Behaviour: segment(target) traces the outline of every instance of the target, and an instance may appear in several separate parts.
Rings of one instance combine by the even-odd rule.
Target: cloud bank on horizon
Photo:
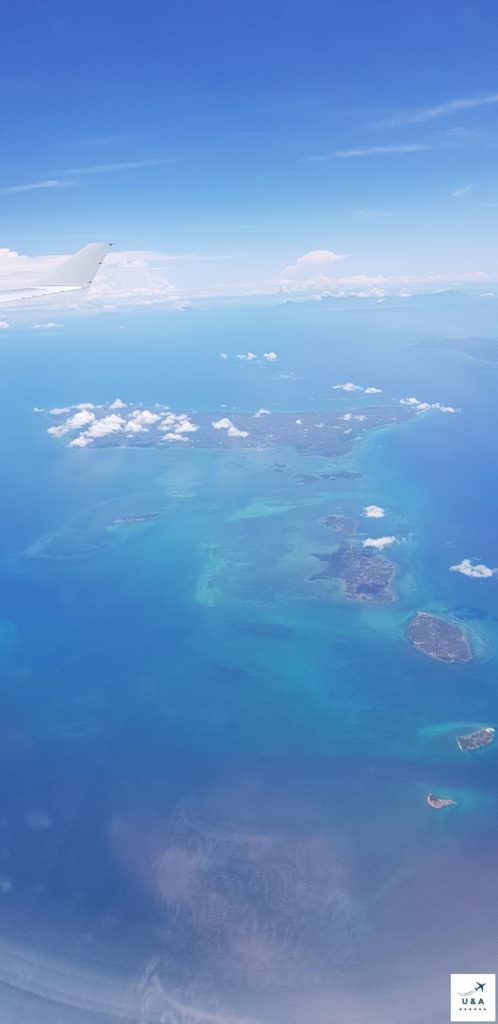
[[[210,261],[194,254],[174,255],[148,250],[113,251],[109,255],[89,289],[79,292],[37,297],[29,300],[12,300],[5,304],[5,310],[24,309],[88,313],[101,311],[110,312],[128,308],[155,307],[173,310],[184,310],[193,304],[231,300],[244,301],[261,298],[274,302],[318,300],[354,297],[372,300],[442,292],[453,289],[469,289],[473,291],[498,287],[498,277],[480,270],[436,276],[359,274],[343,275],[333,268],[347,257],[329,250],[311,250],[298,257],[295,263],[273,277],[257,279],[250,283],[204,284],[198,269],[192,282],[175,283],[175,263],[196,264]],[[0,251],[0,292],[34,287],[49,269],[53,269],[63,257],[31,257],[3,247]],[[55,330],[56,322],[49,321],[39,326]],[[270,362],[277,357],[270,351],[262,357]],[[238,357],[249,360],[258,358],[250,352]],[[375,394],[376,388],[357,388]]]

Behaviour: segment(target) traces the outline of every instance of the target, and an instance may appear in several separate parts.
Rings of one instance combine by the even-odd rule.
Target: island
[[[470,734],[456,737],[456,743],[461,751],[467,751],[479,749],[480,747],[488,745],[494,741],[495,735],[495,729],[491,727],[487,727],[478,730]]]
[[[115,518],[112,523],[112,526],[118,526],[133,523],[143,523],[158,518],[159,513],[143,513],[145,514],[140,514],[121,516]]]
[[[323,517],[319,520],[321,524],[337,533],[349,535],[354,533],[358,526],[358,520],[353,517],[351,517],[341,514],[336,514]]]
[[[409,621],[407,629],[407,636],[409,641],[414,648],[427,656],[440,661],[454,663],[464,663],[472,660],[473,654],[464,631],[457,625],[424,611],[420,611]]]
[[[237,451],[252,450],[266,450],[287,445],[304,455],[319,455],[335,459],[349,452],[361,437],[371,430],[405,422],[416,414],[409,405],[380,407],[368,406],[354,412],[359,414],[345,424],[343,408],[331,408],[323,412],[277,412],[262,416],[255,412],[235,410],[195,411],[174,411],[164,404],[155,403],[148,409],[139,403],[97,404],[83,402],[76,405],[36,411],[48,417],[48,434],[73,450],[94,450],[104,447],[124,447],[131,448],[160,447],[170,451],[192,448],[225,449]],[[303,474],[296,482],[310,483],[321,478],[327,480],[355,479],[360,475],[351,470],[338,468],[317,475]],[[276,463],[272,469],[283,470],[284,463]]]
[[[456,806],[456,801],[450,799],[444,798],[439,797],[431,793],[426,796],[426,803],[432,808],[438,810],[451,806]]]
[[[392,602],[395,598],[391,585],[395,572],[395,566],[388,560],[375,553],[364,551],[347,542],[341,544],[337,550],[330,554],[315,554],[314,556],[327,565],[323,571],[311,577],[311,581],[322,580],[340,580],[344,585],[347,600],[381,603]]]

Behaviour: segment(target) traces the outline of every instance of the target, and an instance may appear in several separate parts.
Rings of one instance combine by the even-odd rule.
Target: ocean
[[[64,330],[45,333],[21,324],[1,341],[0,655],[2,698],[0,759],[0,1003],[4,1020],[24,1024],[108,1024],[119,1021],[208,1024],[442,1024],[448,1019],[449,973],[496,970],[497,806],[498,763],[495,745],[467,755],[457,749],[455,734],[497,724],[498,579],[473,579],[448,569],[468,557],[498,567],[497,365],[458,350],[460,338],[493,336],[497,301],[449,295],[378,303],[344,300],[296,305],[122,314],[67,320]],[[31,410],[87,402],[165,403],[177,411],[305,411],[397,402],[407,396],[460,409],[456,415],[431,410],[402,424],[368,433],[340,462],[283,448],[254,451],[101,448],[77,450],[46,434],[48,417]],[[397,601],[386,604],[347,603],[331,582],[311,580],[339,540],[320,520],[335,513],[360,518],[359,536],[396,536],[387,553],[396,566]],[[419,609],[457,618],[470,633],[476,656],[469,664],[448,665],[425,657],[406,643],[406,622]],[[382,389],[381,396],[335,389],[347,381]],[[431,791],[457,804],[437,812],[424,801]],[[367,503],[386,508],[382,520],[360,519]],[[246,352],[277,352],[277,361],[237,359]],[[339,468],[355,475],[327,480]],[[112,525],[130,515],[146,521]],[[441,338],[454,339],[455,347],[437,347]]]

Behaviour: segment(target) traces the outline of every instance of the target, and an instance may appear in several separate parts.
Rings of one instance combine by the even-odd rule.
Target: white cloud
[[[232,437],[248,437],[248,431],[239,430],[228,417],[224,417],[219,420],[212,422],[212,427],[218,430],[223,429],[227,430],[228,435]]]
[[[89,410],[84,409],[75,414],[66,421],[64,425],[67,430],[79,429],[95,421],[95,414]]]
[[[157,413],[154,413],[146,409],[144,410],[134,410],[130,418],[132,420],[143,426],[152,425],[161,419],[161,415]]]
[[[450,571],[458,572],[468,577],[479,579],[490,578],[498,573],[498,569],[489,567],[482,563],[478,563],[473,560],[467,559],[463,559],[460,563],[450,566]]]
[[[35,330],[47,330],[62,329],[65,325],[62,323],[49,321],[49,322],[31,325],[30,329]]]
[[[382,389],[378,388],[374,386],[369,386],[364,389],[364,393],[367,394],[378,394],[382,393]]]
[[[67,414],[71,411],[71,407],[55,407],[49,410],[49,414],[53,416],[59,416]]]
[[[296,419],[295,421],[296,425],[301,426],[303,424],[303,420],[301,419]]]
[[[217,430],[224,429],[228,430],[233,425],[230,419],[226,417],[224,417],[217,421],[212,421],[212,427]]]
[[[256,360],[258,358],[256,354],[250,351],[248,353],[244,354],[237,354],[237,357],[239,360],[252,361]]]
[[[381,550],[391,545],[396,542],[396,536],[385,536],[378,538],[368,538],[363,541],[363,547],[377,550]]]
[[[125,403],[120,399],[118,398],[113,401],[109,407],[110,409],[114,410],[118,409],[122,409],[126,407],[126,403]]]
[[[124,431],[129,434],[137,434],[143,432],[148,432],[149,428],[144,426],[135,420],[130,418],[124,425]]]
[[[172,432],[169,432],[164,435],[162,439],[164,440],[176,442],[187,442],[189,439],[186,437],[184,435]]]
[[[52,189],[65,187],[69,184],[66,182],[54,179],[46,179],[40,181],[29,183],[24,183],[8,186],[0,187],[0,195],[5,195],[25,192],[39,190]]]
[[[472,185],[467,185],[454,189],[451,194],[452,198],[461,198],[468,194],[472,189]]]
[[[272,351],[264,353],[263,357],[266,361],[271,362],[275,362],[278,358],[278,357],[277,353],[276,353]]]
[[[472,109],[498,104],[498,93],[492,93],[479,96],[457,99],[415,111],[403,113],[377,123],[379,127],[394,127],[406,124],[425,123],[439,118],[456,114]]]
[[[337,151],[313,159],[318,160],[326,160],[334,158],[344,159],[388,155],[410,154],[430,150],[435,148],[434,144],[426,143],[399,143],[395,144],[375,145],[364,146]]]
[[[0,330],[7,330],[11,328],[11,324],[6,321],[0,321]]]
[[[266,416],[271,415],[271,411],[262,407],[254,414],[255,418],[260,418]]]
[[[224,352],[223,352],[219,354],[220,359],[225,360],[229,359],[228,358],[228,354]]]
[[[365,517],[370,518],[383,518],[385,515],[385,511],[383,507],[373,504],[363,507],[362,513]]]
[[[68,432],[68,430],[65,426],[61,424],[61,425],[54,426],[47,428],[47,433],[52,436],[58,437],[62,436]]]
[[[442,405],[438,402],[432,403],[425,402],[418,400],[416,397],[412,396],[406,398],[400,399],[400,404],[412,407],[418,412],[422,412],[433,409],[446,414],[458,414],[461,410],[455,407]]]
[[[61,176],[78,177],[82,176],[104,174],[146,168],[167,164],[183,162],[183,158],[179,157],[170,157],[168,158],[156,158],[131,161],[119,162],[58,169],[55,173]]]
[[[240,430],[232,424],[228,429],[228,435],[231,437],[246,437],[250,434],[248,431]]]
[[[165,260],[161,253],[145,251],[111,251],[89,289],[67,293],[35,296],[29,300],[29,308],[46,310],[92,312],[99,310],[115,310],[129,306],[150,306],[163,305],[176,310],[185,309],[189,304],[189,300],[185,295],[181,296],[176,286],[168,280],[161,265]],[[10,293],[37,287],[49,271],[53,272],[65,257],[28,257],[7,249],[0,249],[0,291]],[[26,300],[13,297],[9,301],[9,308],[26,307]]]
[[[75,438],[70,442],[68,447],[85,447],[92,443],[93,443],[93,438],[89,438],[87,434],[83,433]]]
[[[178,419],[175,431],[177,434],[194,433],[198,431],[199,427],[191,421],[185,414],[181,414],[181,415]]]
[[[48,428],[47,433],[54,436],[61,436],[74,430],[79,430],[83,427],[87,426],[95,421],[95,414],[87,409],[82,409],[71,416],[61,424]],[[71,409],[67,408],[57,408],[50,410],[50,414],[56,416],[67,413]]]
[[[362,391],[363,389],[361,386],[357,385],[352,382],[347,382],[343,384],[337,384],[333,386],[333,390],[342,390],[346,392]]]
[[[413,397],[409,397],[402,399],[400,399],[400,404],[412,406],[418,406],[421,404],[419,400],[415,397],[411,396]]]
[[[94,421],[86,432],[86,438],[99,438],[122,430],[125,422],[123,418],[119,415],[114,413],[105,416],[99,419]]]
[[[316,249],[308,252],[299,257],[294,264],[289,266],[284,270],[283,274],[294,274],[303,269],[307,269],[310,265],[314,267],[322,265],[329,265],[343,260],[347,258],[347,254],[342,254],[326,249]]]

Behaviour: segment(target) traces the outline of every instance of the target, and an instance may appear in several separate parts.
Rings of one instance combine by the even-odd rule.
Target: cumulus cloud
[[[185,436],[181,434],[174,432],[167,432],[162,439],[167,441],[180,442],[187,442],[189,439]]]
[[[237,357],[239,360],[252,361],[256,360],[258,358],[256,354],[250,351],[244,354],[237,354]]]
[[[295,263],[285,268],[283,274],[294,274],[304,269],[308,268],[333,264],[341,261],[347,258],[347,254],[342,254],[326,249],[318,249],[309,251],[298,258]]]
[[[431,403],[421,401],[412,395],[411,397],[400,399],[400,404],[412,407],[418,412],[423,412],[432,409],[447,414],[455,414],[460,412],[461,410],[455,407],[443,405],[439,402]]]
[[[391,545],[396,542],[396,536],[384,536],[379,538],[366,538],[362,543],[364,548],[368,549],[381,550]]]
[[[114,410],[118,409],[122,409],[126,407],[126,403],[124,403],[121,399],[117,398],[111,403],[110,408],[110,409]]]
[[[69,430],[79,429],[84,426],[91,423],[95,420],[95,414],[89,410],[83,409],[75,414],[66,421],[65,427]]]
[[[362,511],[363,515],[368,518],[381,518],[385,516],[385,511],[383,507],[374,504],[370,504],[365,506]]]
[[[136,434],[144,432],[148,432],[149,428],[143,425],[135,420],[130,418],[124,425],[124,431],[129,434]]]
[[[169,280],[164,271],[165,257],[160,252],[144,251],[111,251],[89,289],[67,293],[35,296],[29,300],[29,308],[83,311],[114,310],[126,307],[163,305],[175,309],[185,309],[189,304],[189,299]],[[66,257],[62,256],[29,257],[5,248],[0,250],[0,291],[13,294],[8,307],[25,306],[27,300],[14,297],[17,290],[28,290],[39,286],[48,272],[53,272]],[[41,324],[38,329],[47,328],[47,324]]]
[[[230,419],[226,417],[224,417],[217,421],[212,421],[212,427],[217,430],[221,429],[225,429],[227,430],[233,425]]]
[[[352,382],[347,382],[342,384],[337,384],[333,386],[333,390],[342,390],[346,392],[362,391],[363,389],[361,386],[357,385]]]
[[[272,351],[264,353],[263,357],[266,361],[270,362],[274,362],[278,359],[278,355],[275,352]]]
[[[247,437],[249,433],[248,431],[240,430],[232,424],[228,429],[228,435],[231,437]]]
[[[152,411],[146,409],[144,410],[134,410],[129,418],[142,426],[148,426],[158,422],[161,418],[161,414],[150,412]]]
[[[224,417],[217,421],[212,421],[212,427],[218,430],[223,429],[227,430],[228,435],[232,437],[248,437],[248,431],[239,430],[228,417]]]
[[[82,448],[87,446],[93,442],[93,438],[91,438],[87,435],[83,433],[75,438],[70,442],[68,447],[77,447]]]
[[[95,420],[86,431],[86,437],[94,439],[106,436],[110,434],[118,432],[122,430],[125,422],[122,416],[114,413]]]
[[[261,408],[254,414],[255,418],[262,418],[260,417],[271,415],[270,410],[263,408]]]
[[[497,574],[498,574],[498,569],[489,567],[486,565],[467,558],[462,560],[460,563],[450,566],[450,571],[458,572],[470,578],[481,579],[490,578]]]
[[[0,321],[0,330],[7,330],[11,328],[11,324],[9,322],[5,321]]]
[[[64,424],[48,428],[47,433],[56,436],[62,436],[67,433],[75,430],[79,430],[83,427],[87,426],[95,421],[95,414],[87,409],[82,409],[65,420]],[[68,408],[56,408],[50,411],[50,415],[57,415],[65,414],[71,410]]]
[[[364,393],[367,394],[378,394],[382,393],[382,389],[373,386],[369,386],[364,389]]]

